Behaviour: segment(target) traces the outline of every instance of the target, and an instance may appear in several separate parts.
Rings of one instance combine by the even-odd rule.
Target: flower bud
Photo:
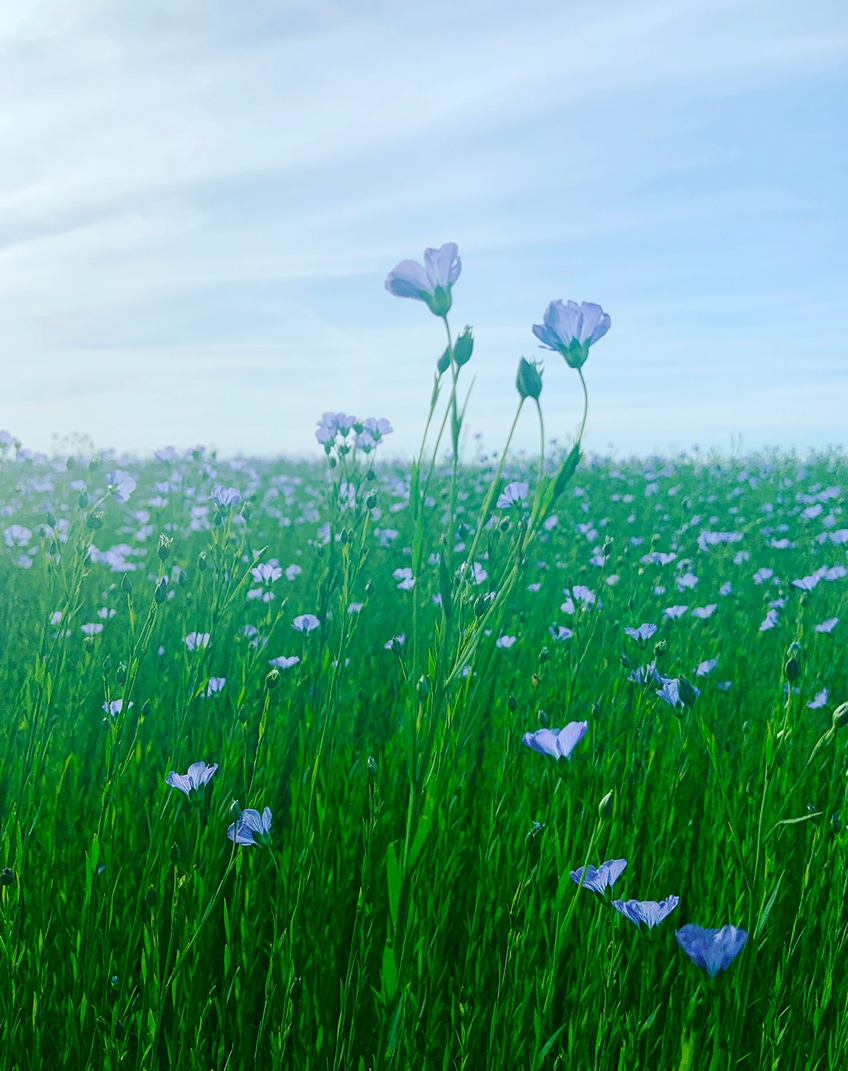
[[[542,381],[539,367],[536,362],[531,362],[521,356],[516,379],[516,387],[522,399],[531,398],[535,400],[539,399],[542,387]]]
[[[369,782],[373,783],[375,782],[379,772],[377,761],[373,755],[369,755],[366,768]]]
[[[83,490],[78,497],[78,502],[80,509],[86,509],[88,505],[89,501],[88,494]]]
[[[6,887],[10,886],[14,883],[15,877],[14,873],[7,865],[0,873],[0,886]]]
[[[121,587],[122,591],[126,594],[130,594],[132,591],[132,584],[127,573],[124,573],[122,577],[121,583]]]
[[[153,908],[156,905],[158,898],[157,890],[152,886],[150,886],[147,891],[144,898],[145,903],[149,908]]]
[[[377,505],[378,497],[376,492],[370,492],[366,499],[366,508],[370,510],[374,509]]]
[[[508,698],[507,703],[508,707],[511,712],[515,712],[517,708],[517,699],[514,694],[510,694]]]
[[[439,375],[444,374],[450,366],[451,361],[450,354],[450,349],[448,346],[437,362],[437,371]]]
[[[278,685],[280,676],[280,671],[277,667],[273,667],[267,674],[265,678],[265,686],[268,691],[273,690]]]
[[[49,527],[54,528],[56,527],[57,521],[56,517],[52,512],[48,511],[46,515],[46,522]]]
[[[614,790],[610,790],[602,799],[598,806],[598,816],[601,818],[607,818],[612,814],[614,807]]]
[[[549,727],[550,723],[550,719],[548,713],[543,709],[539,708],[537,716],[540,725],[545,728]]]
[[[128,673],[127,667],[124,663],[120,663],[116,671],[116,679],[118,683],[122,685],[126,682]]]
[[[800,677],[801,671],[801,665],[797,658],[792,657],[787,660],[784,665],[784,674],[788,682],[793,683]]]
[[[86,527],[90,530],[98,530],[103,527],[103,513],[98,511],[93,511],[86,519]]]
[[[167,595],[167,578],[163,577],[158,581],[154,594],[154,598],[157,605],[161,605],[166,601]]]
[[[693,707],[698,697],[698,693],[694,687],[684,676],[678,677],[678,695],[680,700],[686,707]]]
[[[161,561],[165,561],[170,556],[173,539],[160,533],[157,551],[158,556]]]
[[[416,686],[416,690],[419,700],[426,700],[429,696],[431,692],[431,685],[427,675],[422,675],[419,679]]]
[[[150,715],[152,707],[149,698],[144,703],[141,708],[141,716],[146,717]]]
[[[104,676],[108,676],[111,672],[112,666],[112,661],[111,656],[109,653],[104,660],[102,667],[102,671]]]
[[[454,345],[454,359],[458,369],[463,366],[470,360],[473,350],[473,338],[471,326],[466,326],[464,330],[459,335]]]
[[[659,659],[667,653],[668,645],[666,640],[658,640],[654,646],[654,654],[655,658]]]
[[[199,553],[198,558],[198,570],[203,573],[206,569],[208,564],[207,555],[205,551]]]
[[[844,702],[834,709],[832,716],[832,724],[834,729],[841,729],[848,725],[848,702]]]
[[[545,829],[545,825],[537,821],[533,821],[529,833],[526,835],[525,842],[531,866],[535,866],[539,859],[541,848],[541,838]]]
[[[548,661],[549,657],[549,650],[547,646],[543,646],[539,652],[538,659],[539,663],[543,664]]]

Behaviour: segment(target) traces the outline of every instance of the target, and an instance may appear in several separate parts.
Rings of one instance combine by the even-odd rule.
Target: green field
[[[836,1068],[848,1066],[846,728],[831,729],[832,714],[848,697],[844,654],[848,465],[841,455],[582,460],[575,471],[517,461],[417,470],[334,449],[335,466],[220,460],[201,451],[149,460],[40,457],[8,446],[0,472],[2,609],[0,827],[0,1068],[562,1068],[577,1069]],[[687,956],[674,935],[686,924],[744,929],[746,946],[714,979]],[[585,721],[588,729],[569,757],[556,759],[523,745],[523,734]],[[673,894],[680,902],[656,928],[635,925],[611,900],[661,901]],[[615,889],[602,896],[571,878],[574,869],[625,858]],[[271,808],[272,826],[256,845],[232,842],[242,810]],[[165,781],[199,761],[218,765],[205,787],[189,796]],[[512,504],[496,500],[516,480],[530,485]],[[663,681],[673,680],[688,704],[660,698]],[[659,628],[644,642],[624,634],[646,622]]]

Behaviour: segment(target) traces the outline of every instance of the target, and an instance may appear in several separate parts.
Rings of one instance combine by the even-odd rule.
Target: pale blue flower
[[[545,313],[542,325],[533,325],[532,330],[545,348],[561,353],[571,368],[580,369],[588,357],[590,346],[606,334],[611,324],[609,315],[597,304],[586,302],[579,304],[570,300],[566,303],[559,300],[550,303]]]
[[[638,628],[624,627],[625,634],[641,644],[647,641],[656,633],[658,626],[652,623],[643,623]]]
[[[561,730],[557,729],[543,728],[532,733],[528,732],[524,734],[522,741],[524,745],[542,754],[549,755],[558,760],[562,758],[568,759],[576,746],[585,735],[588,727],[588,722],[570,722]]]
[[[411,298],[424,301],[435,315],[442,317],[446,316],[451,306],[451,289],[461,273],[461,261],[456,243],[446,243],[438,249],[429,248],[424,251],[425,265],[409,260],[401,262],[390,272],[385,282],[386,289],[395,296]]]
[[[196,762],[189,767],[185,775],[179,774],[174,771],[169,772],[165,779],[168,785],[183,792],[188,796],[193,792],[197,792],[208,783],[218,768],[218,764],[208,765],[204,762]]]
[[[528,482],[514,481],[507,484],[499,496],[497,503],[497,508],[502,509],[506,509],[515,504],[522,504],[527,498],[529,487]]]
[[[570,872],[571,879],[576,883],[603,896],[606,889],[612,887],[627,865],[627,861],[623,859],[613,859],[604,862],[597,868],[590,865],[578,868]]]
[[[258,846],[263,847],[270,846],[270,832],[272,821],[272,813],[269,807],[265,807],[261,815],[258,810],[251,808],[242,811],[237,821],[228,827],[227,836],[237,844],[244,846]]]
[[[296,616],[292,622],[292,627],[297,631],[304,633],[308,633],[320,627],[320,622],[316,615],[310,614]]]
[[[672,895],[660,902],[631,900],[625,901],[617,900],[612,902],[612,907],[629,919],[639,928],[643,923],[650,929],[662,922],[679,904],[679,896]]]
[[[747,932],[731,925],[726,925],[719,929],[707,929],[694,924],[688,924],[675,932],[676,938],[681,947],[693,962],[704,969],[712,978],[721,970],[726,969],[742,949],[749,938]]]

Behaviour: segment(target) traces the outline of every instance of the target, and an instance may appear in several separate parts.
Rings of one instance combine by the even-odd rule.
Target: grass
[[[9,450],[0,472],[5,539],[0,560],[0,732],[0,958],[0,1068],[424,1068],[607,1069],[830,1068],[848,1065],[846,728],[830,731],[832,710],[848,697],[841,631],[848,626],[841,570],[805,592],[791,582],[841,564],[848,467],[841,454],[583,462],[554,500],[542,503],[557,467],[491,459],[476,467],[372,465],[370,456],[334,454],[335,467],[220,460],[207,453],[119,463],[138,483],[126,503],[113,497],[115,460],[48,459]],[[569,875],[575,867],[626,858],[613,896],[652,901],[679,894],[680,906],[653,931],[641,930]],[[749,942],[729,968],[712,979],[682,953],[673,932],[686,923],[745,928]],[[587,720],[588,735],[560,762],[522,746],[523,733]],[[629,676],[652,660],[665,678],[687,677],[702,692],[693,705],[674,708]],[[272,847],[235,846],[226,833],[244,807],[272,809]],[[219,769],[194,799],[165,785],[165,775],[203,759]],[[528,500],[500,510],[489,493],[512,479],[530,483]],[[251,572],[262,561],[301,569],[258,584]],[[219,507],[210,497],[216,485],[238,487],[242,501]],[[642,646],[622,631],[645,621],[660,627]],[[314,613],[321,627],[299,634],[291,621]],[[760,630],[773,601],[780,601],[774,628]],[[703,531],[733,533],[733,541],[708,543]],[[209,634],[208,645],[188,650],[190,633]],[[411,591],[398,589],[404,567],[417,579]],[[277,671],[268,662],[283,655],[300,661]],[[577,584],[596,594],[595,604],[574,596]],[[467,559],[489,574],[475,584]],[[677,620],[663,614],[672,605],[689,607]],[[831,634],[814,627],[839,616]],[[208,696],[210,678],[227,681]],[[716,604],[701,620],[691,610]]]

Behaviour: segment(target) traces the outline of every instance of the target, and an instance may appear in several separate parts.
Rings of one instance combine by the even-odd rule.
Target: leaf
[[[398,920],[401,891],[401,875],[395,846],[398,841],[393,841],[388,846],[386,856],[386,862],[389,908],[393,931],[396,930]]]

